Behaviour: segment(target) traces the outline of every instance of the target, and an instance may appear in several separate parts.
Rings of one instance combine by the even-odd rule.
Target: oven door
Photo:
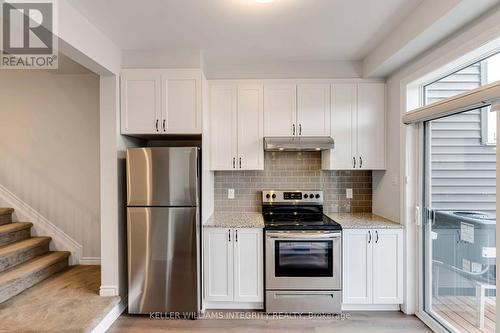
[[[341,290],[341,232],[323,231],[266,231],[266,289],[271,290]]]

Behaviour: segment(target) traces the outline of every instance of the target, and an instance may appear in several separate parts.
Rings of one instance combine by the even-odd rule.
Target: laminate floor
[[[148,316],[136,316],[122,315],[112,326],[108,332],[113,333],[163,332],[176,333],[221,333],[225,332],[246,333],[352,333],[406,333],[431,332],[424,323],[414,316],[407,316],[400,312],[357,312],[345,313],[345,318],[324,318],[307,318],[309,316],[281,318],[266,317],[260,312],[221,312],[211,311],[206,314],[219,319],[209,319],[187,320],[162,318],[158,319],[153,319]]]

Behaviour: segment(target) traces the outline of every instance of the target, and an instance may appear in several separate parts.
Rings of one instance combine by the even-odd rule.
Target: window
[[[496,81],[500,80],[500,52],[485,59],[470,65],[429,84],[424,87],[425,105],[431,104],[438,101],[442,100]],[[470,131],[475,129],[480,140],[479,145],[496,145],[496,114],[489,112],[489,108],[484,108],[476,112],[476,117],[471,116],[469,121],[458,122],[455,125],[455,131]]]
[[[464,124],[473,124],[482,110],[477,109],[424,122],[424,158],[423,205],[427,213],[423,217],[424,291],[424,311],[452,332],[477,333],[494,333],[496,326],[496,157],[494,146],[479,146],[479,139],[474,137],[475,130],[461,129]]]
[[[422,158],[423,163],[422,188],[423,203],[422,244],[423,265],[422,269],[424,300],[423,311],[451,332],[494,333],[496,328],[496,140],[497,131],[496,113],[490,112],[490,106],[438,117],[423,122],[422,132],[424,140]],[[500,80],[500,52],[467,66],[425,86],[423,92],[425,106],[440,101]]]

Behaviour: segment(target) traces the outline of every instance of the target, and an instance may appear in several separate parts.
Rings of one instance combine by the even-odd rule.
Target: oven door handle
[[[300,240],[323,239],[327,239],[340,238],[342,234],[338,232],[334,233],[280,233],[266,232],[266,237],[268,237],[274,239],[295,239]]]

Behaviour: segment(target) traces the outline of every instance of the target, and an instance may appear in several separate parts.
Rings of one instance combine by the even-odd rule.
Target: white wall
[[[135,147],[139,144],[138,140],[126,137],[120,134],[119,93],[119,76],[100,76],[100,83],[100,165],[101,221],[101,235],[102,239],[101,246],[101,279],[100,296],[123,296],[127,294],[127,244],[126,195],[126,179],[125,160],[127,147]]]
[[[94,72],[103,75],[119,74],[121,67],[121,50],[115,43],[89,22],[89,20],[71,6],[67,0],[58,0],[56,8],[58,13],[57,32],[59,39],[58,47],[60,51],[64,53],[74,60],[88,68]]]
[[[34,70],[1,70],[0,75],[0,183],[34,209],[83,246],[83,257],[100,257],[100,252],[99,125],[99,77],[93,74],[61,74],[57,72]]]
[[[200,68],[202,60],[200,50],[186,49],[178,49],[174,50],[122,50],[122,68]]]
[[[205,66],[204,70],[207,78],[211,80],[214,79],[279,79],[302,78],[359,78],[362,74],[362,63],[359,61],[322,61],[300,62],[282,62],[278,63],[274,62],[244,63],[232,63],[230,59],[214,62],[210,59],[203,59]]]

